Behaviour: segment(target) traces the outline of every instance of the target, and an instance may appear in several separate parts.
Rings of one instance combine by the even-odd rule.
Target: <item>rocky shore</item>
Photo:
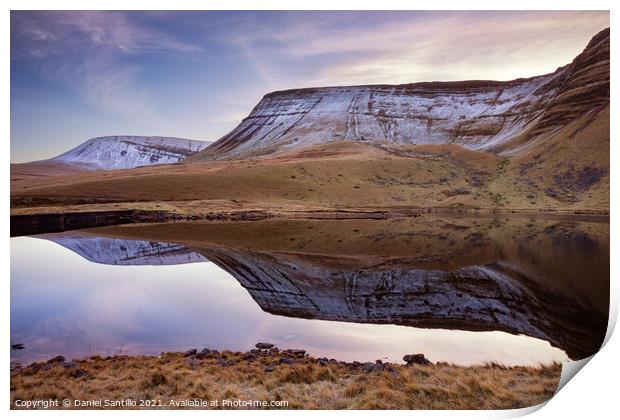
[[[62,356],[24,366],[14,365],[11,370],[11,408],[28,408],[20,403],[30,400],[71,401],[69,405],[56,408],[81,408],[89,401],[98,401],[88,408],[292,408],[327,409],[383,408],[388,409],[478,409],[519,408],[538,404],[550,399],[557,387],[561,371],[561,365],[535,367],[506,367],[494,364],[466,367],[431,362],[422,354],[409,354],[402,356],[406,364],[389,363],[379,359],[373,362],[346,362],[328,358],[311,356],[303,349],[280,349],[270,343],[257,343],[255,348],[245,352],[208,349],[163,353],[158,356],[95,356],[80,360],[68,361]],[[124,401],[122,405],[106,404],[102,401]],[[139,404],[149,400],[149,406]]]

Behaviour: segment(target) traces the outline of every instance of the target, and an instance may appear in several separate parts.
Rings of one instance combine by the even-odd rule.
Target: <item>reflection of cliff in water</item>
[[[573,360],[590,356],[599,349],[606,332],[609,300],[609,230],[606,224],[530,220],[464,219],[448,222],[430,218],[411,221],[287,222],[204,224],[181,223],[134,227],[117,227],[122,236],[136,238],[132,240],[97,237],[83,231],[41,236],[73,250],[91,261],[113,264],[175,264],[210,260],[235,277],[265,312],[293,317],[365,323],[388,323],[408,326],[479,331],[501,331],[543,339],[564,350]]]
[[[426,328],[439,328],[481,331],[497,330],[540,338],[566,351],[573,360],[591,356],[600,348],[607,328],[607,311],[609,287],[608,248],[583,233],[568,233],[557,235],[555,230],[546,232],[529,244],[527,239],[517,238],[504,244],[494,243],[496,258],[454,269],[421,269],[406,259],[389,260],[363,267],[359,258],[325,256],[280,252],[259,252],[234,250],[223,248],[200,249],[205,256],[235,277],[264,311],[285,316],[364,323],[388,323]],[[587,272],[591,275],[580,279],[586,282],[587,294],[572,282]],[[587,240],[586,247],[590,251],[580,250]]]
[[[143,240],[134,240],[100,237],[74,231],[70,232],[47,234],[35,236],[36,238],[45,239],[56,243],[74,252],[92,262],[110,265],[174,265],[208,261],[205,257],[198,253],[189,249],[184,245]]]

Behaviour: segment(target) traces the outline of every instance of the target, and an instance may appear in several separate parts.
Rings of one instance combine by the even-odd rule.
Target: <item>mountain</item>
[[[109,136],[90,139],[77,147],[49,160],[51,162],[82,166],[88,169],[125,169],[158,164],[166,164],[177,163],[190,156],[194,155],[208,146],[210,142],[170,137],[118,136]]]
[[[195,156],[192,160],[220,160],[258,157],[295,151],[307,147],[343,140],[361,142],[384,142],[398,144],[457,144],[473,150],[488,151],[504,155],[515,155],[537,144],[560,128],[588,112],[604,107],[609,101],[609,27],[596,35],[581,54],[571,63],[547,75],[504,82],[494,81],[433,82],[399,85],[377,85],[297,89],[268,93],[235,129]]]
[[[86,171],[101,170],[129,169],[144,166],[177,163],[197,153],[207,147],[211,142],[169,137],[120,136],[105,136],[91,139],[72,149],[60,155],[50,159],[18,164],[11,164],[11,180],[17,180],[49,176],[69,175]]]
[[[67,206],[78,208],[153,210],[207,218],[215,214],[253,211],[293,214],[300,211],[338,211],[350,213],[423,208],[501,210],[516,211],[609,213],[610,203],[609,29],[598,33],[572,62],[549,75],[506,82],[473,81],[303,89],[267,94],[247,118],[229,134],[175,166],[155,165],[120,171],[77,173],[61,177],[18,176],[12,167],[11,204],[13,213],[56,212]]]

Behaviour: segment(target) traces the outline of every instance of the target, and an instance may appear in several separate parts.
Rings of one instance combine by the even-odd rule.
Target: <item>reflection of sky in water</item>
[[[505,364],[534,364],[568,360],[566,354],[541,340],[499,332],[474,332],[411,328],[403,326],[363,324],[290,318],[268,314],[262,311],[249,294],[233,277],[212,263],[200,263],[170,266],[114,266],[91,263],[69,250],[49,241],[23,237],[11,239],[11,343],[25,343],[26,350],[11,351],[14,359],[37,360],[60,354],[70,357],[100,354],[137,353],[157,354],[162,351],[182,351],[193,347],[241,350],[251,349],[258,340],[272,342],[282,348],[304,348],[313,355],[363,361],[386,357],[398,362],[405,353],[424,353],[430,360],[467,364],[494,361]]]

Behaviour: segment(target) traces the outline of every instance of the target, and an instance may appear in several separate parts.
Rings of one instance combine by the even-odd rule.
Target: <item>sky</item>
[[[387,84],[474,79],[505,80],[549,73],[571,61],[597,32],[609,26],[609,11],[552,11],[450,12],[416,11],[367,12],[219,11],[189,12],[125,11],[12,11],[11,19],[11,162],[22,162],[53,157],[91,138],[109,135],[156,135],[215,141],[236,126],[268,92],[291,88],[382,83]]]

